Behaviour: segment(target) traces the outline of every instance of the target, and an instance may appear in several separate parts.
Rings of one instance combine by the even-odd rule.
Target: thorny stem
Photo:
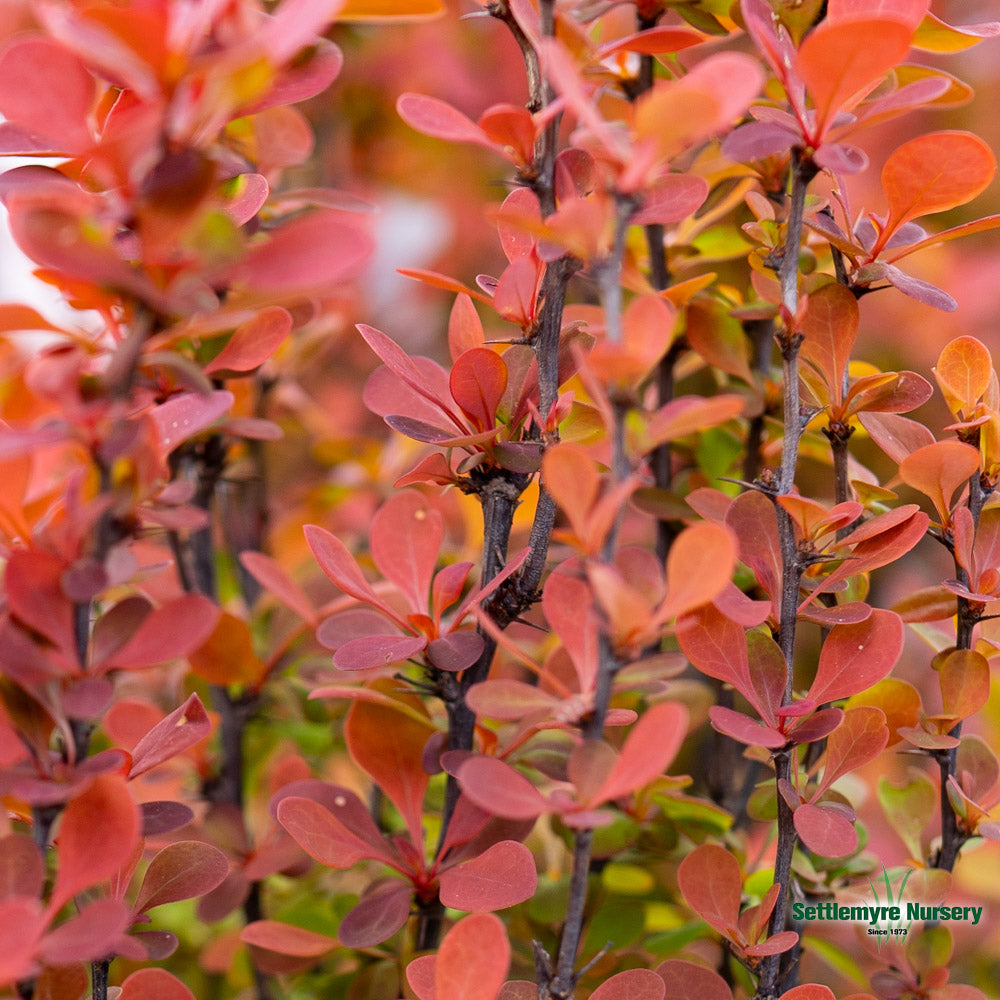
[[[576,958],[583,927],[585,907],[588,895],[588,883],[593,836],[592,829],[576,830],[574,838],[573,862],[566,916],[556,962],[555,975],[547,984],[548,994],[555,998],[567,998],[571,996],[576,985],[577,975],[575,969]]]
[[[195,488],[193,503],[209,515],[209,525],[192,533],[183,543],[175,534],[171,540],[181,582],[187,591],[200,593],[218,602],[218,585],[215,562],[216,551],[211,520],[219,501],[220,487],[228,458],[228,448],[223,436],[216,434],[192,449],[186,449],[178,456],[179,470],[193,480]],[[259,692],[251,689],[237,695],[221,685],[211,685],[212,704],[219,714],[220,759],[216,773],[203,783],[203,796],[214,805],[235,807],[245,828],[244,797],[245,736],[248,723],[258,711],[260,702]],[[261,885],[254,882],[243,906],[244,920],[249,923],[262,919],[263,913]],[[257,1000],[272,1000],[274,992],[269,976],[254,968],[254,980]],[[261,534],[245,534],[239,541],[247,548],[261,549],[264,520],[260,518],[256,522]],[[246,597],[248,605],[255,595],[249,592]],[[263,498],[256,500],[263,506]]]
[[[575,966],[584,924],[593,838],[593,829],[574,830],[572,867],[568,905],[555,967],[545,967],[539,980],[539,995],[563,1000],[572,996],[579,976]],[[622,291],[620,282],[628,220],[635,208],[630,198],[618,197],[616,227],[611,252],[596,268],[607,337],[610,342],[621,342]],[[621,665],[609,636],[603,632],[599,635],[599,662],[593,709],[584,730],[585,741],[602,740],[614,677]],[[624,423],[627,405],[624,401],[612,400],[610,490],[624,481],[629,471],[625,450]],[[615,555],[620,522],[615,522],[602,548],[601,558],[604,563],[612,562]]]
[[[113,354],[103,377],[108,398],[123,408],[127,404],[144,344],[152,330],[153,315],[140,304],[136,304],[134,317],[126,336]],[[103,563],[114,544],[121,540],[123,533],[113,506],[101,515],[95,527],[91,556],[98,563]],[[74,609],[74,635],[77,655],[81,668],[86,671],[90,656],[93,600],[75,602]],[[37,806],[32,809],[32,837],[43,856],[47,852],[52,829],[62,810],[62,805]],[[67,759],[80,763],[88,754],[93,725],[88,720],[71,720],[73,746],[65,748],[64,753]],[[91,962],[93,1000],[107,1000],[109,959]],[[110,495],[114,488],[108,465],[100,456],[95,455],[101,495]],[[111,434],[120,428],[128,418],[122,409]]]
[[[109,982],[110,958],[91,962],[92,1000],[107,1000]]]
[[[644,233],[648,252],[651,286],[658,291],[667,290],[671,281],[665,244],[665,230],[663,224],[644,225]],[[656,371],[657,405],[662,406],[674,398],[674,366],[680,351],[678,345],[673,345],[659,363]],[[650,461],[655,487],[668,492],[672,485],[672,450],[669,442],[664,442],[653,451]],[[652,89],[654,80],[654,58],[649,55],[641,55],[639,73],[628,95],[633,102]],[[664,561],[677,534],[677,524],[661,518],[657,523],[656,551],[660,561]],[[648,19],[640,14],[637,18],[637,25],[640,31],[654,27],[659,22],[659,13]]]
[[[418,900],[417,907],[417,929],[414,948],[417,952],[428,951],[436,948],[440,937],[444,916],[444,907],[441,903],[439,898],[435,896],[432,900],[426,903]]]
[[[782,298],[782,326],[777,335],[783,366],[784,421],[782,460],[774,494],[775,498],[792,492],[803,423],[799,394],[798,353],[802,337],[795,329],[795,319],[798,308],[798,264],[806,191],[817,168],[796,150],[792,160],[791,183],[785,245],[779,270]],[[780,607],[779,643],[786,665],[786,681],[783,704],[789,704],[792,699],[797,604],[803,566],[800,559],[791,518],[779,504],[775,504],[783,571]],[[796,839],[792,812],[778,793],[777,846],[774,881],[782,887],[768,926],[772,934],[784,929],[787,914],[793,852]],[[763,959],[756,998],[776,995],[782,959],[776,955]],[[782,750],[774,755],[776,783],[791,778],[793,750]]]
[[[773,319],[749,320],[744,323],[744,331],[751,341],[753,352],[753,369],[763,377],[767,377],[771,364],[771,352],[775,333]],[[742,473],[743,480],[748,483],[756,480],[761,471],[763,464],[762,446],[764,442],[765,414],[763,411],[751,419],[748,427],[746,449]]]
[[[935,754],[940,774],[941,845],[934,861],[934,867],[949,871],[953,870],[965,838],[958,826],[957,818],[948,795],[948,780],[957,774],[957,748],[939,751]],[[969,650],[973,648],[975,627],[981,615],[981,607],[960,596],[956,600],[957,610],[956,649]],[[970,477],[968,506],[973,518],[974,529],[978,527],[979,519],[986,496],[978,471]],[[956,575],[963,584],[969,585],[968,573],[955,560]],[[959,739],[963,725],[960,720],[947,734]]]
[[[526,484],[525,477],[507,474],[490,476],[481,483],[479,494],[483,509],[484,539],[481,580],[484,586],[497,576],[505,564],[510,534],[519,497]],[[445,699],[449,722],[449,750],[472,750],[474,740],[476,714],[466,705],[465,696],[472,686],[486,679],[496,648],[496,640],[480,627],[478,631],[484,642],[484,648],[476,663],[464,671],[454,693]],[[447,782],[439,845],[444,843],[448,827],[458,800],[459,789],[454,777],[450,775]]]

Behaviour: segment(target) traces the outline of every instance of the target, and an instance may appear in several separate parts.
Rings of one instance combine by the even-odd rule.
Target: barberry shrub
[[[987,204],[997,165],[989,141],[988,60],[1000,22],[954,25],[926,0],[606,0],[279,0],[11,0],[0,13],[0,154],[21,158],[0,176],[11,236],[64,308],[0,303],[0,539],[3,563],[0,646],[0,995],[32,1000],[324,997],[369,1000],[984,1000],[997,981],[998,729],[990,685],[1000,587],[1000,387],[988,346],[995,282]]]

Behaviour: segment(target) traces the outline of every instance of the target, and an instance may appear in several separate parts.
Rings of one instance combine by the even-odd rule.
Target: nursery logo
[[[846,923],[863,923],[867,925],[867,935],[878,939],[879,949],[883,940],[890,938],[905,938],[914,922],[920,921],[980,923],[983,912],[983,906],[926,905],[918,902],[904,900],[904,889],[914,869],[907,870],[896,887],[883,864],[882,890],[869,878],[872,902],[850,905],[832,901],[810,904],[797,901],[792,904],[792,918],[801,921],[820,921]]]

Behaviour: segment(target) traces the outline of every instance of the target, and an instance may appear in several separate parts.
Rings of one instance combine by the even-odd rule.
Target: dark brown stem
[[[798,264],[806,190],[816,170],[797,150],[793,157],[786,238],[779,274],[782,293],[782,326],[777,337],[783,364],[784,423],[782,460],[775,491],[777,497],[792,492],[803,423],[799,394],[798,353],[802,338],[795,328],[795,318],[798,308]],[[779,504],[775,504],[782,563],[782,583],[778,640],[786,665],[786,680],[783,704],[789,704],[792,700],[797,607],[803,566],[799,555],[792,519]],[[774,881],[782,887],[768,926],[772,934],[785,929],[792,858],[796,837],[791,810],[778,793],[777,846]],[[780,956],[767,956],[762,963],[756,994],[757,1000],[776,995],[781,967]],[[794,750],[784,750],[774,755],[776,782],[791,780]]]
[[[957,774],[957,748],[937,752],[935,756],[939,767],[940,778],[941,845],[933,866],[952,872],[962,846],[966,839],[959,827],[957,818],[947,791],[949,779]],[[975,628],[982,614],[982,607],[963,597],[957,597],[956,649],[969,650],[973,648]],[[968,504],[976,528],[986,498],[978,471],[970,477]],[[968,587],[970,581],[966,571],[955,561],[957,579]],[[959,721],[947,734],[960,739],[963,724]]]
[[[444,907],[436,896],[428,902],[417,901],[417,928],[414,947],[417,952],[429,951],[436,948],[440,937],[444,916]]]
[[[556,962],[555,975],[547,985],[549,995],[560,1000],[571,997],[576,985],[577,977],[575,969],[577,954],[582,933],[587,898],[593,835],[593,830],[578,830],[574,836],[573,862],[567,911]]]
[[[775,327],[773,319],[748,320],[744,324],[744,331],[751,341],[753,360],[753,370],[763,377],[767,377],[771,367],[771,357],[775,336]],[[763,411],[751,419],[748,429],[745,455],[742,473],[744,482],[754,482],[759,475],[763,466],[762,450],[764,441],[765,415]]]
[[[513,474],[497,472],[483,477],[479,485],[479,494],[482,505],[484,533],[481,578],[482,585],[486,585],[498,575],[505,565],[513,520],[519,497],[527,484],[527,477]],[[449,750],[472,750],[474,742],[476,714],[466,705],[465,696],[472,686],[486,679],[496,650],[496,641],[481,627],[479,633],[484,642],[484,649],[476,663],[464,671],[457,685],[448,691],[445,700],[449,722]],[[451,774],[447,781],[440,839],[442,844],[458,799],[459,786]]]
[[[107,1000],[109,981],[110,958],[91,962],[92,1000]]]

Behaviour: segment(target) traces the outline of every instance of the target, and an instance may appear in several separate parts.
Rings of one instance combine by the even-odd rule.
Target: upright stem
[[[593,839],[593,829],[574,830],[572,867],[569,898],[555,968],[539,979],[539,996],[563,1000],[572,996],[579,974],[576,970],[576,960],[583,931]],[[626,229],[634,207],[628,198],[618,197],[616,201],[616,227],[610,256],[595,267],[605,320],[606,335],[609,341],[620,342],[622,304],[621,279]],[[586,741],[602,741],[614,678],[621,665],[609,636],[603,631],[599,637],[599,658],[593,708],[582,733]],[[611,440],[610,481],[607,488],[614,490],[630,473],[625,448],[624,425],[627,403],[612,399],[612,425],[608,430]],[[601,562],[612,563],[616,554],[620,518],[611,528],[602,548]]]
[[[941,845],[937,856],[934,860],[934,867],[952,872],[965,839],[959,828],[957,818],[948,795],[948,782],[957,772],[957,748],[939,751],[935,755],[939,767],[940,779]],[[980,606],[963,597],[957,597],[956,649],[969,650],[973,648],[975,628],[981,614]],[[968,506],[973,518],[974,527],[978,528],[979,519],[986,497],[978,471],[970,477]],[[955,560],[956,576],[965,585],[969,584],[968,574]],[[948,734],[958,739],[961,735],[962,725],[960,720]]]
[[[744,331],[751,341],[753,352],[753,369],[763,377],[769,373],[771,365],[771,353],[775,336],[775,325],[772,319],[745,321]],[[763,466],[762,448],[764,443],[765,415],[762,409],[749,423],[742,475],[744,482],[752,482],[757,479]]]
[[[817,169],[797,151],[793,155],[786,239],[779,272],[782,296],[780,329],[777,338],[782,357],[784,405],[783,451],[781,465],[774,491],[775,497],[786,495],[793,490],[800,438],[803,426],[799,393],[798,354],[802,338],[794,326],[798,307],[798,264],[806,190]],[[778,640],[786,665],[786,680],[783,705],[792,701],[797,606],[803,566],[799,555],[792,519],[777,502],[775,506],[782,563],[782,581]],[[772,934],[783,930],[786,922],[792,859],[796,837],[791,810],[778,793],[777,844],[774,880],[781,888],[769,925]],[[780,955],[763,959],[756,995],[758,1000],[776,995],[781,965]],[[785,749],[774,755],[776,782],[791,781],[794,749]]]

